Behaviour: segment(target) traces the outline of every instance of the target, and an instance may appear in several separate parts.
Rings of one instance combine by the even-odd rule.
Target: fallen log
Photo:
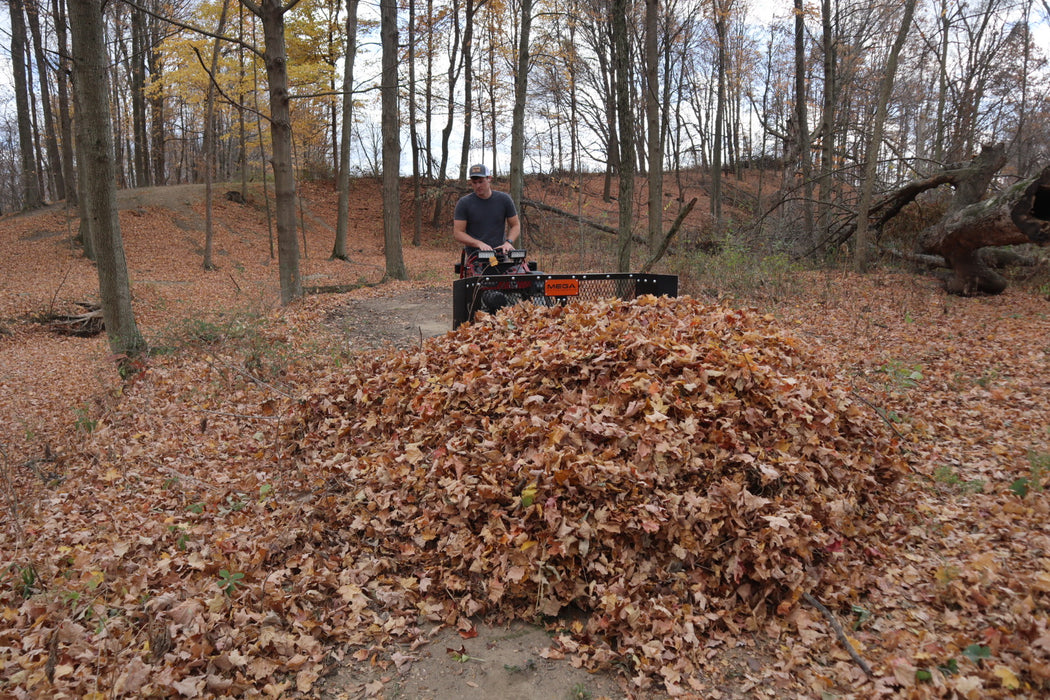
[[[522,207],[529,206],[558,215],[565,218],[580,222],[591,228],[601,232],[613,235],[619,235],[619,231],[614,227],[572,213],[545,203],[530,199],[522,198]],[[648,242],[643,238],[636,235],[632,237],[634,242],[640,244],[645,244]]]
[[[103,314],[100,305],[87,302],[79,302],[75,304],[85,310],[81,313],[73,314],[54,314],[47,319],[49,327],[57,333],[79,337],[93,337],[103,332],[104,328]]]
[[[1011,249],[995,248],[982,248],[979,252],[985,263],[994,268],[999,269],[1007,267],[1033,267],[1039,265],[1039,259],[1033,255],[1025,255]],[[880,251],[895,258],[930,268],[950,268],[949,263],[945,258],[939,255],[929,255],[920,253],[904,251],[894,248],[880,247]]]

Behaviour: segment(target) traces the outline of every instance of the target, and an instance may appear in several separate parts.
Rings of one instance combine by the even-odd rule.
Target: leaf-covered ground
[[[139,316],[157,352],[133,380],[120,384],[101,340],[54,337],[38,318],[91,295],[93,270],[66,247],[62,212],[0,221],[4,271],[0,378],[5,404],[0,590],[0,693],[17,697],[284,697],[318,692],[322,675],[342,659],[400,668],[423,628],[437,621],[464,631],[480,618],[549,622],[554,632],[547,655],[618,674],[627,696],[1043,697],[1050,688],[1048,501],[1050,320],[1045,296],[1016,288],[997,298],[948,299],[930,279],[896,275],[807,274],[792,299],[762,312],[694,299],[547,309],[520,309],[400,351],[354,353],[352,327],[334,322],[350,298],[391,293],[389,286],[310,298],[285,311],[274,308],[276,276],[257,209],[222,208],[220,271],[204,275],[193,252],[197,207],[133,208],[122,215]],[[378,226],[354,233],[354,264],[325,261],[331,233],[318,223],[304,271],[322,284],[347,284],[381,275]],[[406,253],[418,287],[448,276],[453,246],[439,240]],[[312,211],[323,221],[332,199],[316,191]],[[870,674],[847,653],[832,618]],[[381,680],[361,692],[385,693]]]

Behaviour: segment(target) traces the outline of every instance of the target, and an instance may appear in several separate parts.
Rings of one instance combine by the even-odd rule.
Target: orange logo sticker
[[[545,281],[545,288],[544,292],[545,296],[553,297],[566,296],[579,296],[579,280],[573,279],[550,279]]]

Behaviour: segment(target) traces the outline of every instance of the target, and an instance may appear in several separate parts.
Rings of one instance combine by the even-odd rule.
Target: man
[[[471,166],[468,172],[473,192],[459,199],[454,211],[454,239],[466,247],[466,257],[475,257],[479,251],[498,251],[505,252],[513,249],[520,232],[520,222],[513,201],[509,195],[491,188],[492,173],[485,164],[476,164]]]
[[[468,173],[473,192],[459,199],[454,211],[454,239],[464,246],[462,262],[462,274],[468,277],[479,275],[496,268],[486,267],[493,251],[504,252],[513,250],[520,231],[520,222],[512,199],[507,193],[491,190],[491,172],[485,164],[470,165]],[[482,308],[493,313],[511,303],[504,293],[494,290],[486,290],[481,293]],[[522,260],[519,269],[500,271],[500,274],[530,272],[527,264]]]

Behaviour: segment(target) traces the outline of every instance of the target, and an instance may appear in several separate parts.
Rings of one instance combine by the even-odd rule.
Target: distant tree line
[[[102,5],[113,138],[115,186],[134,187],[217,180],[268,181],[275,177],[272,99],[275,75],[266,52],[267,8],[282,15],[292,176],[340,178],[351,172],[396,177],[395,162],[416,181],[414,241],[425,218],[440,225],[449,215],[439,194],[447,181],[464,178],[468,163],[482,160],[511,177],[510,189],[520,203],[525,172],[604,173],[608,200],[645,178],[649,245],[654,245],[691,197],[682,171],[705,172],[714,232],[724,230],[726,180],[760,164],[764,175],[753,213],[777,244],[816,255],[834,244],[844,211],[855,216],[865,187],[884,192],[950,163],[971,159],[987,141],[1006,143],[1005,179],[1029,177],[1046,160],[1050,146],[1050,85],[1045,38],[1050,17],[1047,0],[910,0],[900,4],[864,0],[798,0],[761,25],[747,0],[393,0],[358,18],[357,0],[204,0],[113,0]],[[79,196],[74,77],[67,0],[8,0],[15,108],[0,119],[0,210],[8,212]],[[621,267],[630,266],[634,211],[630,198],[621,197]],[[375,39],[397,46],[380,56]]]

